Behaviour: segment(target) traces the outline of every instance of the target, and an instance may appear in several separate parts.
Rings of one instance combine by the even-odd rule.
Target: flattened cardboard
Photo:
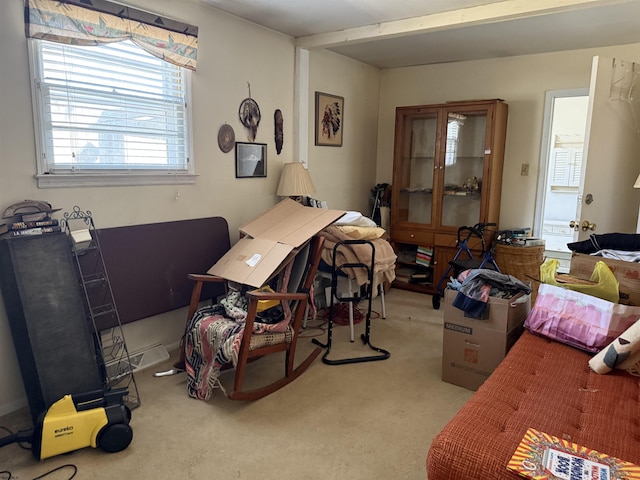
[[[285,199],[256,219],[241,227],[239,231],[253,238],[266,238],[295,247],[300,246],[318,232],[344,215],[345,211],[313,208],[304,206],[290,199]]]
[[[640,306],[640,263],[633,262],[629,262],[592,255],[573,253],[571,258],[570,269],[570,274],[578,278],[589,280],[597,261],[602,261],[609,267],[619,283],[619,289],[620,299],[619,303],[632,306]]]
[[[299,247],[328,225],[344,215],[345,211],[306,207],[290,199],[285,199],[257,218],[240,228],[240,232],[245,235],[214,265],[208,270],[209,274],[216,275],[228,280],[258,288],[262,287],[294,249]]]
[[[260,288],[271,275],[288,256],[294,247],[268,239],[243,237],[213,266],[206,273],[219,276],[231,281]]]

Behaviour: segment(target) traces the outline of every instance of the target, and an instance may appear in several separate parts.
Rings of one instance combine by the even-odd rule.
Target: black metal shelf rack
[[[126,387],[129,393],[125,398],[125,404],[131,409],[140,405],[140,398],[124,334],[113,295],[99,241],[99,234],[90,211],[83,211],[76,205],[71,212],[65,212],[62,223],[71,243],[71,249],[77,265],[79,279],[86,303],[87,315],[93,328],[97,346],[102,358],[100,360],[106,385],[110,389]]]

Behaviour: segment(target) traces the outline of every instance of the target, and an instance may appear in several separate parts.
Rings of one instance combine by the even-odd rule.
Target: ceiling
[[[324,48],[381,69],[490,58],[634,43],[640,43],[640,0],[394,0],[199,0],[231,14],[295,38],[297,46],[310,49]]]

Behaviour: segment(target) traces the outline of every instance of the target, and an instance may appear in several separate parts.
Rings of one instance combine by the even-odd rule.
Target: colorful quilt
[[[248,303],[244,294],[236,290],[232,290],[215,305],[204,306],[198,309],[190,321],[185,336],[185,367],[187,375],[188,396],[208,401],[216,387],[226,393],[219,380],[221,368],[228,365],[236,367],[238,362],[238,355],[244,332]],[[273,324],[254,322],[250,348],[278,343],[290,342],[292,337],[290,322],[292,316],[288,302],[282,302],[283,319]],[[291,269],[291,263],[285,270],[283,284],[287,284]]]

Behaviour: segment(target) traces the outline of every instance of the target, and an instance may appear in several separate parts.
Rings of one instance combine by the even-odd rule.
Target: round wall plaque
[[[218,134],[218,145],[222,152],[227,153],[232,149],[235,143],[235,134],[233,129],[230,125],[226,123],[220,127]]]

